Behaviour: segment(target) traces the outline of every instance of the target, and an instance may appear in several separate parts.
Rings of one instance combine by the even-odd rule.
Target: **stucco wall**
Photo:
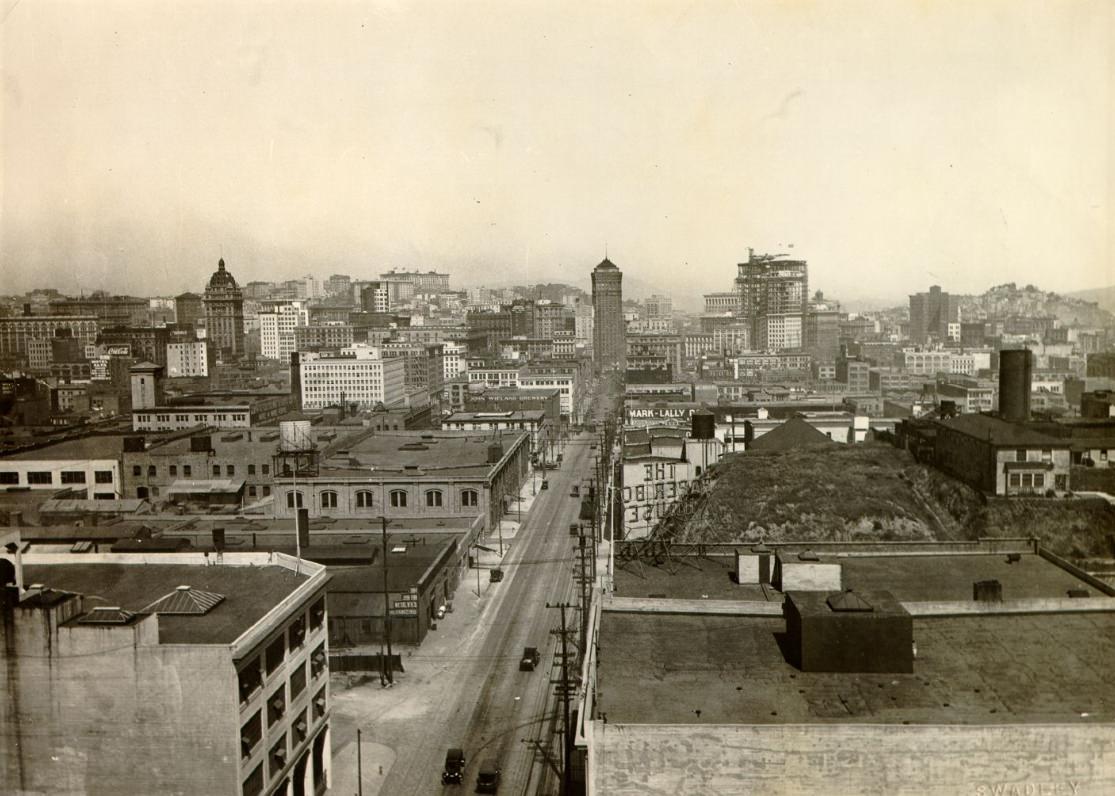
[[[52,628],[43,613],[18,611],[24,615],[15,638],[20,654],[6,648],[6,666],[0,669],[0,742],[3,760],[0,779],[1,793],[100,794],[143,793],[235,793],[239,790],[239,771],[237,683],[227,646],[158,646],[149,634],[156,629],[152,618],[133,626],[106,628]]]
[[[598,720],[593,725],[589,754],[588,794],[603,796],[750,793],[775,794],[914,794],[928,796],[949,794],[1043,796],[1090,796],[1115,792],[1115,727],[1109,724],[964,726],[843,725],[742,725],[724,726],[604,724]]]

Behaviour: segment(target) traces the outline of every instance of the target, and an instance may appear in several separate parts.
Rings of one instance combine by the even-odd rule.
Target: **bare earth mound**
[[[1071,556],[1107,554],[1107,535],[1115,532],[1115,508],[1103,501],[1050,498],[1020,500],[988,499],[970,487],[930,467],[917,463],[908,453],[880,442],[860,445],[729,455],[717,466],[717,477],[706,499],[685,522],[678,537],[682,541],[721,542],[967,540],[985,536],[1036,536],[1057,553]]]

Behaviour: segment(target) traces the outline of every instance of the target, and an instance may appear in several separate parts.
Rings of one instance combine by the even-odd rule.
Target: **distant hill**
[[[1097,303],[1100,308],[1115,313],[1115,286],[1104,287],[1072,292],[1065,294],[1066,296],[1079,299],[1084,301]]]
[[[1015,282],[992,287],[980,296],[960,296],[962,320],[993,316],[1002,318],[1014,315],[1029,317],[1054,316],[1066,324],[1089,327],[1105,327],[1115,324],[1115,316],[1092,301],[1076,297],[1044,291],[1033,285],[1018,286]]]

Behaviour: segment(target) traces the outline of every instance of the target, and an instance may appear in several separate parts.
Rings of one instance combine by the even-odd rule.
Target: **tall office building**
[[[196,330],[198,320],[205,317],[202,296],[191,292],[186,292],[175,297],[175,322],[179,327],[187,329],[192,332]]]
[[[234,278],[226,269],[224,259],[219,259],[218,270],[211,276],[203,298],[206,321],[206,339],[223,362],[228,362],[245,354],[243,295]]]
[[[594,367],[598,372],[615,367],[623,370],[626,365],[626,344],[622,302],[622,272],[606,257],[592,272],[592,287],[594,316],[593,335]]]
[[[960,322],[960,314],[959,297],[942,291],[939,286],[933,285],[927,293],[919,293],[910,296],[910,329],[909,336],[912,342],[926,343],[933,339],[944,340],[950,337],[950,324],[956,324],[958,329]]]
[[[783,259],[784,255],[757,255],[750,248],[748,262],[738,264],[736,290],[739,297],[739,311],[743,319],[750,324],[752,347],[761,350],[800,349],[804,343],[803,332],[804,318],[808,310],[808,267],[806,261]]]

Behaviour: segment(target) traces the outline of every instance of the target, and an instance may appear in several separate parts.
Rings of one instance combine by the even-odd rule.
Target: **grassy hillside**
[[[1115,533],[1115,508],[1099,500],[1036,499],[1021,502],[987,499],[978,492],[932,468],[916,463],[908,453],[880,443],[798,451],[738,454],[724,458],[707,500],[687,521],[680,534],[681,540],[710,542],[908,540],[965,540],[985,536],[1037,536],[1058,553],[1071,556],[1098,555],[1107,550],[1106,534]]]

